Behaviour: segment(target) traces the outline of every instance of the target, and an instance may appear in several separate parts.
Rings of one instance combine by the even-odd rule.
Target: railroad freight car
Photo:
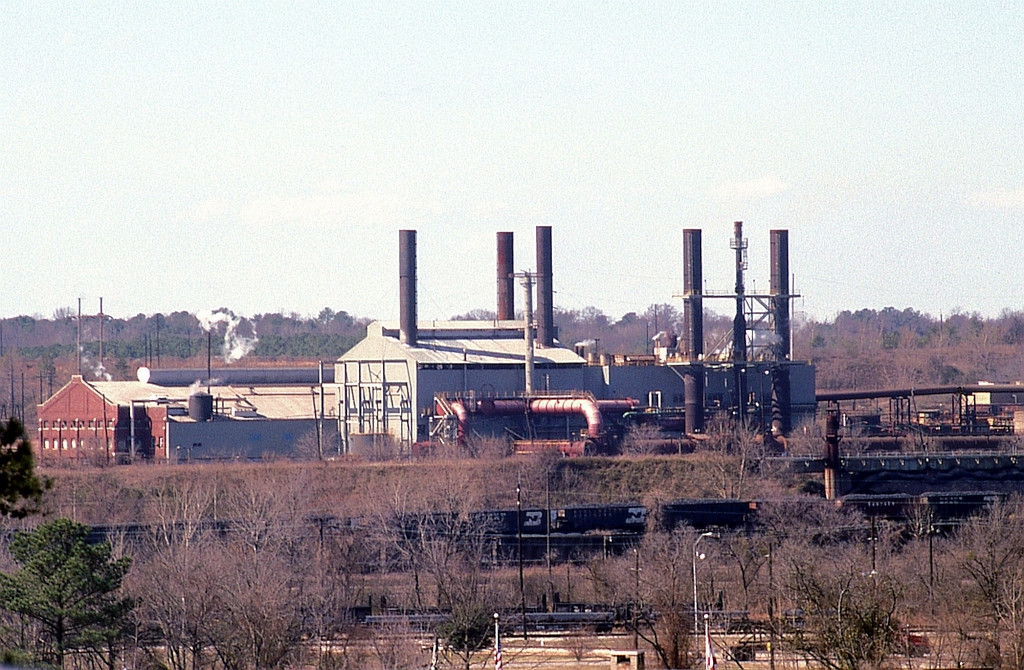
[[[1006,499],[1006,493],[990,491],[963,491],[961,492],[928,492],[921,494],[853,494],[844,496],[838,503],[841,507],[853,509],[868,517],[897,521],[916,518],[938,521],[949,521],[969,518]]]
[[[556,508],[550,510],[552,532],[581,534],[605,531],[614,531],[642,533],[646,529],[647,508],[637,503],[627,503],[625,504],[590,505]]]
[[[669,531],[681,525],[687,525],[702,531],[717,529],[733,529],[742,528],[752,521],[757,508],[756,502],[736,499],[695,499],[693,500],[677,500],[663,504],[661,508],[661,524],[663,529]]]

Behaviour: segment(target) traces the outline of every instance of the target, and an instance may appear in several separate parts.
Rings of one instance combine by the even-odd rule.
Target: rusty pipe
[[[537,398],[530,401],[529,407],[531,412],[539,414],[553,414],[557,415],[572,414],[580,414],[584,416],[588,425],[587,433],[590,438],[599,439],[603,432],[603,418],[596,402],[588,398]]]

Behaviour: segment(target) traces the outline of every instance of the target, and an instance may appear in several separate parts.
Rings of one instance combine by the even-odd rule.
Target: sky
[[[534,227],[552,226],[555,306],[572,309],[594,306],[615,318],[658,302],[682,306],[682,230],[702,228],[705,289],[730,292],[734,284],[733,221],[743,221],[748,244],[747,292],[768,292],[770,229],[788,229],[797,311],[823,321],[846,309],[912,308],[936,316],[958,311],[990,317],[1024,308],[1020,265],[1024,236],[1024,2],[686,2],[499,2],[66,2],[0,0],[0,222],[6,241],[0,273],[0,316],[49,315],[82,299],[84,310],[125,316],[227,307],[242,315],[276,312],[316,315],[324,307],[382,320],[398,317],[398,230],[417,229],[419,318],[438,319],[495,306],[495,233],[514,232],[516,270],[535,270]]]

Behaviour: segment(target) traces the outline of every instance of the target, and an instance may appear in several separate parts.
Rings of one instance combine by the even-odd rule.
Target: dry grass
[[[678,498],[721,497],[707,472],[713,461],[707,453],[697,455],[562,459],[539,456],[522,456],[492,459],[434,459],[411,462],[381,462],[339,461],[320,463],[278,462],[257,464],[243,463],[215,463],[199,465],[140,465],[104,468],[40,469],[54,483],[44,500],[46,516],[63,516],[88,524],[152,521],[152,501],[162,491],[179,489],[185,481],[210,486],[215,492],[262,483],[271,492],[296,488],[306,512],[358,517],[367,514],[372,503],[402,495],[410,509],[430,509],[441,497],[457,495],[468,509],[514,508],[516,483],[521,482],[524,506],[545,506],[549,491],[552,506],[631,501],[653,502]],[[801,482],[778,477],[753,482],[751,498],[759,492],[796,488]]]

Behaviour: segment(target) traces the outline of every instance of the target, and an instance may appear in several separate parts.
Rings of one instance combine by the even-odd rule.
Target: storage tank
[[[188,413],[190,417],[197,422],[210,421],[213,417],[213,396],[209,393],[203,391],[199,391],[189,396],[188,403]]]

